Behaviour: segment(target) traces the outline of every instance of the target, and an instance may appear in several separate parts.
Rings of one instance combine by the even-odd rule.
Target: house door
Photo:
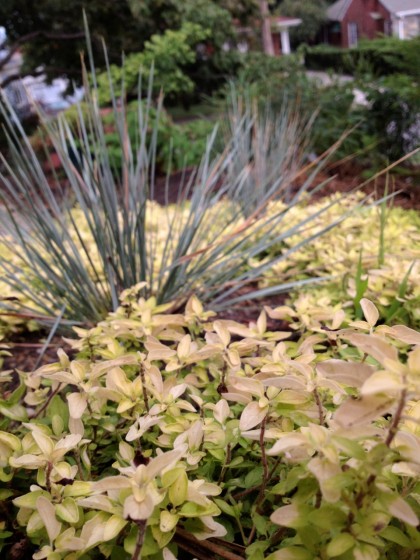
[[[358,44],[358,28],[357,23],[353,22],[349,22],[351,23],[348,23],[348,46],[351,47],[356,47]]]

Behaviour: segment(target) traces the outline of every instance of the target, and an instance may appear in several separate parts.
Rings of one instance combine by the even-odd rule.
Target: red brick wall
[[[281,55],[282,53],[281,45],[280,32],[278,31],[279,32],[275,31],[277,32],[272,32],[273,45],[274,49],[275,55]]]
[[[379,34],[384,32],[384,21],[390,19],[390,14],[383,6],[379,0],[353,0],[353,1],[344,19],[341,23],[341,47],[349,47],[348,26],[349,23],[356,23],[358,28],[358,36],[359,40],[363,38],[374,39]],[[370,14],[374,12],[381,14],[384,19],[379,20],[372,18]]]

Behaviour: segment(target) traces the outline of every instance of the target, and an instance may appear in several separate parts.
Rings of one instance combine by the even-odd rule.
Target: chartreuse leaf
[[[257,486],[261,484],[263,474],[263,470],[262,467],[257,467],[249,472],[246,476],[245,479],[245,487],[249,488],[250,487]]]
[[[51,400],[47,408],[47,417],[52,418],[56,416],[60,418],[63,424],[63,428],[66,428],[68,426],[69,414],[68,406],[63,400],[60,395],[55,395]]]
[[[3,482],[9,482],[13,477],[13,472],[6,474],[3,469],[0,469],[0,481]]]
[[[338,436],[334,436],[334,440],[337,444],[338,448],[345,452],[350,456],[363,461],[366,457],[366,453],[362,446],[357,442],[351,439]]]
[[[233,506],[229,505],[226,501],[221,499],[215,498],[214,501],[223,513],[235,518],[237,517],[237,515]]]
[[[354,549],[354,560],[378,560],[380,556],[379,550],[375,547],[368,544],[358,543]]]
[[[159,527],[161,532],[166,533],[172,531],[178,523],[179,517],[177,514],[171,513],[167,510],[163,510],[160,515],[160,523]]]
[[[412,546],[410,539],[398,528],[394,526],[390,525],[384,529],[380,533],[380,537],[392,542],[398,544],[403,547],[408,547]]]
[[[355,538],[351,534],[347,533],[342,533],[332,539],[329,543],[326,548],[326,552],[329,557],[333,558],[341,555],[353,548],[356,542]]]
[[[290,546],[292,547],[283,548],[273,553],[266,557],[266,560],[313,560],[313,557],[311,553],[302,547],[294,546]]]
[[[326,530],[343,527],[347,519],[347,515],[338,507],[336,507],[332,504],[328,504],[315,509],[308,514],[308,519],[310,523],[316,527]]]
[[[257,541],[253,543],[246,548],[246,555],[249,560],[264,560],[265,556],[265,552],[270,545],[271,542],[262,540],[263,541]]]
[[[8,404],[4,400],[0,405],[0,414],[12,420],[19,421],[23,422],[27,420],[27,412],[26,408],[19,404]]]
[[[7,404],[10,405],[14,405],[18,403],[21,399],[25,393],[26,389],[26,387],[24,383],[20,383],[20,384],[12,393],[7,399]]]
[[[252,519],[259,534],[262,535],[267,536],[267,532],[269,525],[267,518],[262,515],[261,515],[256,512],[255,511],[252,515]]]
[[[36,509],[37,505],[37,501],[40,496],[47,496],[47,492],[42,490],[37,490],[18,497],[13,500],[14,505],[21,508],[32,509]]]
[[[79,519],[79,510],[75,500],[69,497],[64,499],[61,503],[56,505],[55,511],[57,516],[62,520],[67,522],[73,524],[77,523]]]
[[[169,487],[168,495],[170,500],[172,504],[176,507],[183,504],[187,500],[188,484],[188,478],[185,470],[181,469],[176,469],[177,473],[177,477],[175,479]]]
[[[153,538],[160,549],[163,549],[172,539],[174,532],[174,530],[170,530],[164,531],[161,530],[160,526],[153,525],[155,526],[151,526],[151,532],[153,536]]]

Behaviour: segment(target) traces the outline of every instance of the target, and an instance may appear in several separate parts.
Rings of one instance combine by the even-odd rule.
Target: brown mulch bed
[[[42,365],[57,361],[57,350],[62,347],[70,356],[73,350],[64,341],[61,335],[55,335],[45,351],[45,342],[48,336],[47,332],[41,330],[30,333],[24,333],[14,336],[6,342],[9,347],[8,349],[12,355],[9,357],[5,357],[4,361],[3,370],[20,370],[26,372],[31,372]]]
[[[364,169],[352,162],[338,165],[332,164],[317,176],[314,187],[326,181],[328,183],[321,189],[312,195],[312,200],[316,201],[322,198],[339,192],[343,193],[352,191],[362,185],[361,190],[367,194],[374,193],[377,198],[383,197],[387,189],[388,194],[396,193],[391,204],[406,209],[414,209],[420,211],[420,167],[413,168],[409,175],[405,176],[393,174],[387,179],[385,175],[369,180],[363,177]],[[157,177],[153,199],[161,204],[176,203],[180,185],[183,176],[183,172],[177,172],[170,176],[168,188],[166,186],[166,177]],[[185,176],[184,184],[187,183],[192,171],[188,170]],[[301,186],[297,183],[295,189]]]

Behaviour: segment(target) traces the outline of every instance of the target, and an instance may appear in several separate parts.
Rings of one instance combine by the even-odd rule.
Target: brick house
[[[330,44],[346,48],[357,46],[359,39],[373,39],[381,35],[393,35],[403,39],[408,39],[420,35],[420,0],[338,0],[327,9],[327,16],[329,21],[324,30],[324,41]]]
[[[287,55],[291,53],[291,49],[289,33],[290,28],[298,26],[302,23],[302,19],[280,16],[270,16],[271,33],[273,42],[274,53],[276,56],[281,55]],[[238,47],[241,52],[247,52],[255,41],[255,37],[260,37],[260,23],[256,21],[253,26],[241,26],[239,20],[234,20],[239,39],[238,43]]]

